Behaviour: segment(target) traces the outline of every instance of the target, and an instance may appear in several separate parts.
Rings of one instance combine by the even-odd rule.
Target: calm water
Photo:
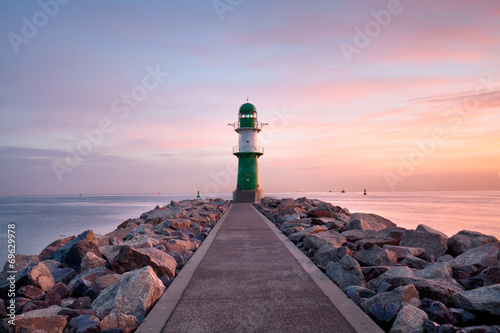
[[[17,249],[20,254],[37,254],[47,245],[58,238],[78,234],[90,228],[96,233],[104,234],[113,230],[120,223],[128,218],[135,218],[158,205],[162,206],[173,200],[192,199],[193,194],[170,194],[166,195],[116,195],[74,196],[0,196],[0,261],[2,265],[7,256],[7,224],[16,223]],[[422,223],[442,231],[450,236],[463,229],[473,230],[496,236],[500,240],[500,192],[374,192],[364,196],[359,193],[294,192],[292,193],[266,193],[267,196],[278,198],[291,197],[295,198],[302,197],[315,198],[348,208],[352,212],[366,212],[379,214],[406,228],[413,228]],[[230,192],[214,196],[231,199]]]

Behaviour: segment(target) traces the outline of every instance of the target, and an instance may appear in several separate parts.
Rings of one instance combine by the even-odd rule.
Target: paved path
[[[196,253],[200,258],[193,258],[187,263],[195,266],[184,268],[148,317],[138,332],[331,332],[341,333],[364,332],[376,333],[382,331],[315,267],[311,267],[309,259],[301,257],[302,253],[286,244],[279,237],[277,229],[250,204],[238,203],[231,206],[212,233],[216,235],[207,245],[208,238]]]

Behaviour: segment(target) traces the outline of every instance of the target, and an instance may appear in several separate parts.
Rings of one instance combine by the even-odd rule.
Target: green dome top
[[[242,105],[239,110],[239,113],[246,114],[251,114],[255,112],[257,112],[256,109],[256,108],[253,104],[249,103],[246,103]]]

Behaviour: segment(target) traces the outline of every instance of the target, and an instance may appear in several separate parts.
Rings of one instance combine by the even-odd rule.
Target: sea
[[[129,218],[137,218],[144,212],[151,210],[157,205],[162,206],[174,201],[194,198],[194,194],[142,194],[140,195],[85,195],[37,196],[0,196],[0,263],[4,263],[8,253],[8,237],[15,241],[16,253],[29,254],[39,254],[43,248],[55,240],[72,235],[77,235],[86,230],[92,229],[96,234],[105,234],[115,229],[120,223]],[[364,195],[360,192],[307,192],[265,193],[268,198],[297,198],[304,197],[322,200],[347,209],[352,213],[357,212],[374,213],[389,219],[401,227],[413,229],[420,224],[424,224],[451,236],[462,230],[471,230],[494,236],[500,239],[500,191],[469,192],[436,191],[432,192],[372,192]],[[232,193],[211,194],[211,198],[231,199]],[[9,224],[14,233],[8,236]]]

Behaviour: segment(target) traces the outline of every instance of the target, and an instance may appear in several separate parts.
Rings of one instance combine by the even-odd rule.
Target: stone
[[[95,299],[99,294],[101,290],[97,284],[84,278],[78,278],[72,285],[70,293],[71,297],[82,297],[87,296],[91,298],[91,299]]]
[[[56,283],[63,282],[61,283],[68,284],[78,273],[79,272],[71,268],[68,267],[64,268],[57,268],[51,271],[53,277],[55,282]]]
[[[55,252],[61,247],[76,238],[76,236],[71,236],[65,238],[59,239],[51,243],[46,247],[45,247],[39,255],[39,260],[42,261],[53,258]]]
[[[120,274],[107,274],[109,275],[105,275],[97,277],[95,283],[102,289],[104,289],[114,284],[119,282],[120,278]]]
[[[168,222],[167,221],[167,226],[175,230],[182,228],[189,229],[191,225],[191,220],[189,219],[173,219]]]
[[[455,319],[456,322],[458,326],[462,327],[467,326],[469,326],[475,323],[477,318],[476,315],[471,312],[464,309],[458,308],[449,308],[450,311]]]
[[[359,305],[362,301],[361,297],[360,296],[355,290],[351,289],[347,289],[343,291],[355,304],[359,306]]]
[[[439,234],[422,231],[407,230],[403,233],[403,237],[398,245],[403,246],[421,248],[425,249],[426,252],[423,254],[422,258],[427,261],[436,261],[440,257],[446,253],[447,247],[447,241],[444,237]]]
[[[61,306],[62,304],[62,297],[58,294],[56,292],[52,291],[54,288],[52,290],[45,293],[45,295],[40,299],[46,302],[50,306],[54,305]]]
[[[304,246],[307,251],[310,247],[317,251],[324,246],[328,246],[331,248],[338,248],[342,246],[346,242],[346,238],[340,235],[337,231],[333,230],[327,230],[327,231],[315,233],[305,236],[303,239]]]
[[[38,264],[28,267],[20,277],[18,285],[31,285],[39,288],[43,291],[47,291],[51,289],[55,284],[55,282],[51,273],[41,261]]]
[[[414,268],[418,270],[423,269],[428,265],[428,262],[422,259],[416,257],[410,254],[405,257],[403,261],[409,264],[411,268]]]
[[[49,307],[49,305],[47,302],[39,300],[35,300],[27,303],[22,307],[21,312],[22,314],[36,310],[44,309]]]
[[[452,296],[452,301],[455,307],[462,308],[474,313],[482,313],[496,316],[500,316],[500,284],[496,284],[471,290],[459,292]]]
[[[281,201],[276,207],[280,212],[293,208],[296,206],[295,201],[294,199],[285,199]]]
[[[368,313],[371,318],[382,328],[386,330],[389,328],[396,317],[400,308],[397,304],[390,302],[385,303],[376,303],[370,307]]]
[[[466,327],[463,329],[465,333],[496,333],[500,332],[500,325],[493,325],[491,326],[482,325],[478,326],[474,326]]]
[[[373,291],[367,288],[359,286],[347,286],[344,291],[352,290],[353,291],[357,293],[360,297],[364,298],[368,298],[372,297],[376,295],[376,292]]]
[[[159,220],[171,219],[176,218],[185,218],[187,214],[186,210],[185,210],[181,207],[172,207],[168,208],[150,211],[146,213],[143,213],[140,218],[143,219],[152,220],[156,218],[159,218]]]
[[[403,234],[406,229],[401,228],[397,227],[388,227],[381,230],[377,231],[369,237],[356,241],[356,244],[360,247],[364,249],[368,249],[376,245],[382,247],[385,245],[393,245],[398,246],[403,236]]]
[[[59,282],[54,285],[54,287],[49,291],[52,292],[53,292],[57,294],[62,298],[69,296],[70,290],[64,283],[60,282]]]
[[[25,285],[18,289],[16,293],[19,296],[29,298],[33,300],[39,300],[43,297],[45,293],[39,288],[29,285]]]
[[[355,213],[350,216],[349,223],[345,226],[347,230],[373,230],[378,231],[390,227],[396,227],[396,224],[387,219],[375,214],[359,213]]]
[[[434,262],[428,264],[424,269],[415,271],[415,276],[422,278],[429,279],[442,279],[447,280],[454,283],[454,284],[458,285],[452,276],[453,272],[451,265],[445,262],[437,263],[439,262]]]
[[[20,277],[24,274],[29,267],[35,265],[39,263],[39,259],[37,255],[26,256],[21,254],[17,254],[14,256],[15,266],[15,271],[18,271],[15,275],[16,287],[20,287],[19,281]],[[7,272],[13,270],[9,267],[9,263],[10,262],[6,261],[3,269],[0,273],[0,298],[7,298],[10,288],[10,282],[6,279],[11,276]]]
[[[104,267],[107,261],[103,259],[92,252],[87,252],[89,253],[86,253],[81,262],[80,269],[80,271],[85,271],[93,268],[100,267]]]
[[[426,225],[422,224],[421,224],[417,226],[416,231],[423,231],[437,234],[441,235],[444,239],[449,239],[449,237],[444,233],[440,231]]]
[[[423,327],[424,321],[428,319],[428,317],[426,313],[413,305],[410,304],[403,307],[399,312],[389,333],[424,333]]]
[[[168,242],[163,242],[162,245],[164,246],[167,253],[170,252],[175,251],[179,253],[183,251],[195,251],[198,247],[198,245],[197,245],[191,241],[187,240],[170,239],[166,241]]]
[[[81,315],[92,315],[97,316],[97,312],[91,309],[75,309],[67,308],[63,308],[56,314],[61,315],[68,316],[68,320],[70,320],[75,317],[77,317]]]
[[[354,285],[359,286],[366,287],[366,285],[363,274],[361,268],[356,260],[350,256],[345,256],[338,262],[330,262],[327,267],[326,274],[340,289],[344,289],[349,286]]]
[[[87,241],[79,241],[71,246],[65,254],[64,258],[61,262],[69,267],[74,269],[79,272],[81,268],[81,263],[84,257],[90,252],[94,253],[96,256],[101,257],[101,254],[98,247],[95,242]]]
[[[500,266],[491,266],[493,267],[489,267],[481,273],[484,277],[484,281],[483,286],[488,286],[500,283]]]
[[[76,309],[89,309],[91,308],[92,300],[91,298],[87,296],[83,296],[78,298],[72,303],[71,308]]]
[[[455,235],[448,239],[448,253],[454,257],[462,254],[474,248],[494,242],[498,243],[498,239],[492,236],[485,235],[479,232],[464,230],[462,230]]]
[[[389,245],[385,244],[387,245],[383,245],[382,249],[386,249],[391,251],[395,253],[398,260],[403,260],[406,256],[411,255],[416,257],[420,257],[421,256],[425,253],[425,249],[421,248],[407,247],[401,246]]]
[[[7,310],[5,304],[5,300],[0,298],[0,318],[6,318],[7,316]]]
[[[390,269],[395,268],[391,266],[370,266],[368,267],[362,267],[362,271],[366,281],[368,282],[369,281],[376,278]]]
[[[376,245],[367,250],[360,250],[354,254],[354,258],[363,266],[373,266],[390,265],[394,265],[398,263],[397,258],[395,253],[391,251],[382,249]]]
[[[423,332],[426,333],[439,333],[439,331],[440,325],[432,321],[428,320],[424,320],[423,327]]]
[[[351,242],[355,242],[371,236],[375,233],[375,230],[347,230],[341,233],[341,235],[347,239],[347,241]]]
[[[64,333],[100,333],[101,331],[99,324],[99,320],[96,316],[92,315],[82,315],[75,317],[70,320]]]
[[[407,278],[414,278],[415,275],[413,270],[405,266],[396,266],[389,268],[385,266],[381,266],[382,270],[378,276],[370,278],[368,283],[368,287],[373,290],[377,290],[379,285],[386,280],[400,279]],[[365,275],[369,272],[365,271]]]
[[[344,246],[338,248],[334,248],[327,245],[319,249],[314,256],[314,261],[318,266],[322,267],[326,267],[330,261],[336,262],[340,261],[343,257],[347,255],[349,256],[353,256],[353,252],[348,248]]]
[[[370,308],[370,307],[376,303],[385,303],[392,302],[396,304],[401,308],[409,304],[419,307],[421,303],[417,289],[412,285],[405,285],[397,288],[391,291],[378,294],[370,298],[363,301],[360,306],[367,314]]]
[[[32,317],[22,317],[20,316],[16,317],[16,332],[34,332],[37,330],[42,330],[48,333],[63,333],[64,329],[67,324],[67,317],[60,315],[52,315],[54,316]]]
[[[473,248],[455,258],[461,266],[469,265],[480,266],[484,268],[492,266],[499,266],[500,246],[498,243],[494,242],[488,244]]]
[[[92,304],[92,309],[98,312],[100,317],[107,309],[113,309],[128,315],[132,315],[137,317],[144,316],[154,303],[160,298],[163,293],[164,288],[163,283],[159,280],[154,271],[149,265],[140,269],[130,272],[124,273],[121,277],[119,282],[103,290],[102,292]]]
[[[446,262],[450,264],[453,267],[459,266],[459,264],[451,255],[447,254],[445,254],[437,259],[437,262]]]
[[[307,212],[307,216],[313,218],[334,218],[335,216],[329,209],[323,208],[317,208],[315,209],[310,210]]]
[[[155,248],[135,249],[129,246],[122,246],[116,260],[120,265],[129,271],[149,266],[155,271],[158,276],[167,275],[174,278],[177,264],[174,258],[168,254]]]
[[[54,254],[52,259],[61,262],[63,262],[71,247],[81,241],[88,241],[94,243],[97,248],[98,244],[98,241],[94,234],[92,230],[87,230],[82,233],[56,250]]]
[[[302,231],[292,234],[288,236],[289,239],[296,244],[301,241],[303,240],[303,238],[311,234],[314,234],[319,232],[328,231],[327,227],[325,226],[316,226],[305,229]]]
[[[425,311],[428,315],[428,319],[440,324],[449,324],[456,325],[457,323],[455,318],[452,312],[443,303],[426,298],[422,299],[422,305]]]
[[[110,330],[114,328],[121,328],[123,329],[132,330],[139,326],[139,322],[135,316],[127,315],[113,310],[105,317],[101,321],[99,325],[102,331],[106,331]]]

